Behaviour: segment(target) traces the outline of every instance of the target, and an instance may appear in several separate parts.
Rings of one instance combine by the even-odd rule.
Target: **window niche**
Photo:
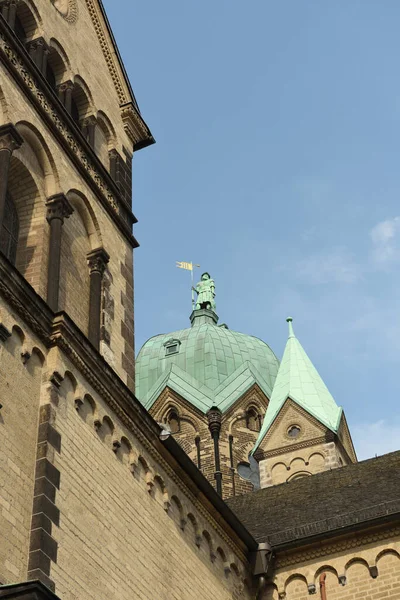
[[[0,234],[0,249],[10,262],[15,265],[16,259],[18,241],[19,231],[19,220],[17,210],[9,192],[7,192],[5,204],[5,209],[3,222]]]
[[[165,352],[165,357],[175,354],[179,353],[179,349],[181,344],[181,340],[171,338],[166,342],[164,344]]]
[[[180,432],[180,418],[178,413],[175,409],[171,409],[167,417],[167,423],[172,434],[175,434]]]
[[[261,428],[261,417],[256,408],[252,407],[246,410],[246,426],[249,430],[257,432],[259,432]]]

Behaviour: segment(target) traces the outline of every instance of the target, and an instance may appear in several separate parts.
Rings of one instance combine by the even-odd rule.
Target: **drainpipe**
[[[222,414],[219,408],[214,405],[207,413],[209,428],[214,444],[215,473],[214,477],[216,481],[216,489],[218,494],[222,497],[222,473],[220,467],[219,441],[221,426],[222,418]]]
[[[268,543],[259,543],[257,551],[253,553],[252,559],[253,567],[253,574],[258,580],[258,584],[256,593],[255,600],[261,600],[267,584],[268,579],[267,578],[268,571],[271,563],[272,555],[272,549]]]
[[[319,580],[320,588],[321,600],[327,600],[326,589],[326,573],[322,573],[320,576]]]

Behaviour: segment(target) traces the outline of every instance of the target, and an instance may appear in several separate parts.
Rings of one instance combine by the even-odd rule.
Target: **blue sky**
[[[230,328],[263,338],[281,358],[287,336],[286,315],[292,314],[297,335],[337,402],[344,407],[360,458],[400,448],[400,168],[400,79],[398,74],[400,3],[396,0],[348,0],[321,2],[317,0],[170,0],[105,0],[106,9],[143,115],[158,143],[134,156],[134,211],[139,220],[134,232],[141,245],[135,254],[136,339],[137,349],[152,335],[188,327],[190,310],[190,274],[175,267],[175,260],[194,261],[212,273],[217,285],[217,313]]]

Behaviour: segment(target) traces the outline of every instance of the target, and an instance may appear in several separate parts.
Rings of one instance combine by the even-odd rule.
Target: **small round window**
[[[293,439],[297,438],[300,434],[301,430],[299,426],[296,425],[292,425],[288,430],[288,436]]]

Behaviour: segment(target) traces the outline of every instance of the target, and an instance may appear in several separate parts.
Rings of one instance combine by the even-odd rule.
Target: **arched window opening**
[[[96,154],[104,166],[108,169],[109,167],[108,141],[107,137],[107,133],[102,126],[102,124],[98,122],[95,127],[94,145],[94,149]]]
[[[85,118],[88,114],[89,110],[89,101],[87,96],[84,90],[79,84],[75,84],[72,91],[71,108],[71,115],[73,119],[79,127],[82,127]]]
[[[47,56],[46,74],[45,72],[46,79],[53,89],[56,90],[58,84],[59,84],[63,81],[65,76],[66,70],[64,63],[61,57],[57,51],[54,47],[50,47],[48,57]]]
[[[36,20],[33,14],[30,9],[25,2],[19,2],[18,4],[14,23],[9,23],[13,28],[15,33],[21,42],[24,44],[29,40],[33,39],[37,33],[37,25]]]
[[[169,426],[170,430],[172,434],[178,433],[180,430],[180,419],[178,414],[175,410],[171,410],[169,414],[168,415],[167,422]]]
[[[12,264],[15,264],[16,260],[19,230],[19,221],[17,211],[14,203],[9,193],[7,193],[5,205],[5,209],[3,221],[0,238],[0,249]]]
[[[303,471],[296,473],[291,476],[287,479],[288,482],[291,481],[297,480],[306,477],[311,476],[311,473],[310,473],[306,471]]]
[[[246,415],[246,425],[249,430],[254,431],[260,431],[261,427],[261,416],[260,416],[255,408],[251,408],[247,410]]]

